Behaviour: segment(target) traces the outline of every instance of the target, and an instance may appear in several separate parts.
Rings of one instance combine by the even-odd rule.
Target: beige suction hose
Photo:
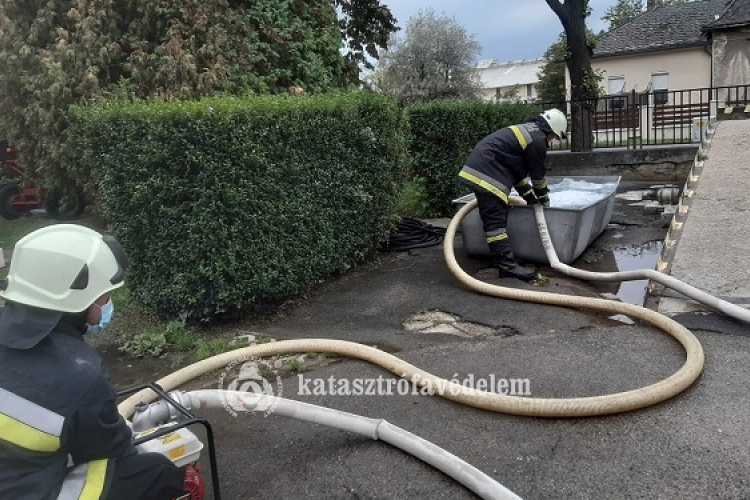
[[[369,346],[341,340],[313,339],[290,340],[251,346],[215,356],[181,369],[157,381],[163,389],[170,391],[198,377],[236,363],[256,358],[282,354],[313,352],[329,352],[373,363],[423,388],[425,392],[443,397],[459,403],[490,411],[524,416],[545,417],[578,417],[608,415],[647,407],[671,398],[686,389],[699,377],[704,365],[704,354],[701,345],[691,332],[678,323],[653,311],[638,306],[600,299],[574,297],[550,293],[515,289],[485,283],[470,276],[456,262],[453,246],[457,228],[461,221],[476,205],[475,200],[463,206],[450,222],[445,236],[444,255],[451,272],[465,285],[473,291],[512,300],[517,300],[582,309],[591,309],[610,314],[623,314],[646,321],[670,334],[685,348],[687,358],[683,366],[670,377],[647,387],[609,395],[561,399],[520,397],[482,391],[451,382],[433,375],[394,356]],[[151,402],[156,398],[152,390],[144,390],[123,401],[119,406],[120,413],[126,418],[131,417],[137,404]]]

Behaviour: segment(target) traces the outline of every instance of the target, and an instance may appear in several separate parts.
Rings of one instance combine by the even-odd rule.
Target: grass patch
[[[181,353],[192,354],[193,361],[198,361],[236,348],[232,344],[232,339],[223,337],[207,339],[197,330],[180,321],[171,321],[166,323],[162,323],[130,336],[123,343],[119,350],[133,357],[155,357],[167,353]]]
[[[298,373],[302,370],[302,366],[299,360],[295,358],[296,359],[292,359],[288,362],[289,370],[293,373]]]
[[[403,186],[395,207],[395,213],[402,216],[421,217],[425,217],[429,216],[429,208],[430,204],[428,198],[424,178],[419,177],[406,182]]]
[[[129,339],[120,347],[120,350],[134,357],[145,357],[158,356],[167,351],[167,342],[165,333],[160,331],[154,331],[152,332],[140,333]]]
[[[202,359],[231,349],[229,339],[217,338],[206,340],[199,331],[187,326],[183,321],[165,321],[156,316],[154,312],[136,302],[126,282],[124,286],[113,291],[112,298],[115,309],[115,319],[106,334],[118,339],[122,352],[134,357],[156,357],[168,352],[175,353],[184,353]],[[11,221],[0,219],[0,248],[10,251],[21,238],[36,230],[59,222],[53,219],[36,216],[27,216]],[[75,223],[103,232],[107,229],[102,220],[91,212]],[[8,268],[0,270],[0,278],[5,278]]]
[[[217,338],[208,340],[206,339],[200,338],[197,343],[194,355],[194,361],[199,361],[233,349],[233,346],[230,344],[231,340],[224,338]]]
[[[19,240],[28,234],[38,229],[56,223],[52,220],[38,217],[31,216],[27,217],[22,217],[16,220],[7,220],[0,217],[0,248],[7,250],[11,250]]]

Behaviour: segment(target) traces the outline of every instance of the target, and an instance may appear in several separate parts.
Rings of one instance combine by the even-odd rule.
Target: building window
[[[608,77],[608,94],[611,96],[617,96],[608,98],[608,108],[613,109],[620,109],[625,107],[626,102],[626,98],[623,94],[625,90],[625,80],[624,76]]]
[[[625,89],[625,76],[618,76],[614,77],[608,77],[608,93],[611,95],[624,93]]]
[[[651,80],[651,86],[654,97],[654,104],[659,105],[667,104],[669,99],[668,90],[668,82],[669,72],[659,72],[657,73],[652,73]]]

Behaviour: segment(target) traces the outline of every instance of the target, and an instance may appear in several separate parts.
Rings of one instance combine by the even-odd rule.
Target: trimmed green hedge
[[[410,106],[407,111],[410,134],[411,174],[422,179],[428,205],[427,211],[429,216],[447,216],[453,213],[451,203],[453,199],[468,193],[468,189],[457,181],[457,176],[464,162],[477,142],[495,130],[513,124],[522,122],[540,112],[538,107],[522,104],[491,104],[475,101],[432,101],[434,102]]]
[[[75,112],[76,129],[85,164],[99,172],[100,204],[112,230],[128,251],[133,265],[128,275],[129,288],[138,300],[165,315],[204,319],[296,295],[328,276],[347,269],[374,251],[378,243],[385,240],[392,225],[391,215],[402,179],[405,147],[403,115],[391,100],[376,95],[359,92],[315,97],[219,98],[191,102],[115,103],[102,108],[81,108]]]

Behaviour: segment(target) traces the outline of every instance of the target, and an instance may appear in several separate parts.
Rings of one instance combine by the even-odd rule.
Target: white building
[[[476,69],[482,84],[482,99],[489,101],[497,101],[515,99],[526,101],[538,97],[536,86],[539,80],[538,75],[546,59],[538,58],[538,59],[501,62],[491,59],[483,60],[478,63]]]

